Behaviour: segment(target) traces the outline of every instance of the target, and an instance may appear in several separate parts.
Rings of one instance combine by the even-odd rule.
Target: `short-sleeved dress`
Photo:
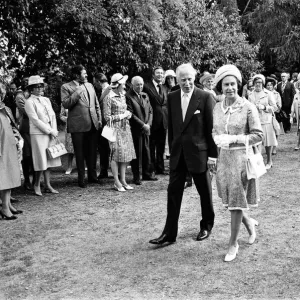
[[[258,181],[254,179],[247,180],[246,165],[246,152],[245,145],[236,143],[226,148],[221,148],[218,159],[216,176],[218,193],[219,197],[222,198],[223,205],[230,210],[247,210],[251,206],[257,206],[259,199]],[[262,141],[263,135],[258,113],[256,107],[244,98],[238,98],[233,105],[226,107],[224,101],[217,103],[214,109],[213,118],[214,125],[213,130],[214,135],[228,134],[235,135],[247,135],[249,139],[249,145],[257,145]],[[253,151],[252,146],[249,151]]]
[[[21,185],[21,176],[19,164],[18,160],[18,156],[15,137],[9,120],[6,114],[4,106],[0,107],[0,190],[12,189]]]
[[[108,122],[111,117],[113,127],[116,128],[117,134],[116,138],[116,142],[109,142],[111,150],[111,160],[118,162],[129,162],[136,158],[132,137],[129,121],[125,119],[120,120],[120,115],[124,113],[127,108],[126,99],[124,95],[118,95],[112,91],[106,96],[103,108],[105,121]]]

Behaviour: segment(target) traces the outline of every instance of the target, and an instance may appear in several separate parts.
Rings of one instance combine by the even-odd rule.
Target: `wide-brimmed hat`
[[[32,86],[30,85],[43,84],[44,86],[44,78],[39,76],[40,75],[33,75],[35,76],[30,76],[28,79],[28,83],[27,87]]]
[[[253,79],[252,77],[254,84],[257,79],[261,79],[263,83],[264,86],[266,81],[266,80],[264,75],[260,74],[255,74],[257,75],[253,76]]]
[[[110,86],[113,88],[118,86],[120,84],[125,84],[128,78],[128,76],[126,75],[122,75],[121,73],[118,73],[114,74],[111,78],[111,82]]]
[[[201,76],[199,80],[200,84],[203,84],[206,80],[211,79],[213,79],[215,76],[215,74],[211,74],[207,72],[208,73],[203,73],[205,74]]]
[[[172,70],[167,70],[164,75],[166,77],[164,78],[171,76],[172,77],[176,77],[176,75],[174,71]]]

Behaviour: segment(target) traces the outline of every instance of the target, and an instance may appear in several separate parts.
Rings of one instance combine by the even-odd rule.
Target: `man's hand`
[[[217,165],[216,160],[211,159],[209,158],[207,162],[208,169],[214,173],[216,172],[216,169]]]

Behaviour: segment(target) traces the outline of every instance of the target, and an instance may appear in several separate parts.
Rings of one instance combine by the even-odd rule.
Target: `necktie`
[[[182,97],[182,112],[183,122],[185,119],[185,117],[187,110],[189,102],[188,101],[188,94],[184,93]]]
[[[161,84],[157,84],[159,92],[160,97],[162,98],[163,96],[162,92],[162,88]]]
[[[284,91],[286,84],[287,83],[282,83],[282,91]]]

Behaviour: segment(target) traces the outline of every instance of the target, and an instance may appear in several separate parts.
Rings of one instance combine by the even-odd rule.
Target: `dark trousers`
[[[161,126],[155,130],[151,130],[150,141],[150,149],[151,161],[155,170],[157,174],[164,172],[164,154],[165,148],[166,136],[167,130],[163,127],[162,123]]]
[[[101,129],[101,131],[99,134],[98,145],[98,149],[100,156],[100,174],[107,174],[109,166],[109,163],[110,149],[108,140],[101,135],[102,131]]]
[[[291,108],[286,107],[282,107],[282,110],[287,114],[288,118],[287,118],[283,121],[282,122],[285,133],[287,131],[289,131],[291,130],[291,128],[290,118],[289,117],[291,112]]]
[[[135,180],[140,179],[140,169],[142,169],[142,176],[145,177],[150,177],[152,172],[151,161],[150,151],[149,144],[149,135],[144,134],[138,135],[134,135],[136,134],[132,133],[133,141],[136,154],[136,159],[132,160],[130,164],[131,164],[132,171],[134,179]]]
[[[74,150],[75,154],[76,162],[78,173],[78,182],[80,183],[84,182],[85,174],[85,161],[87,166],[88,172],[88,180],[97,180],[96,164],[97,162],[97,148],[98,132],[93,125],[93,128],[87,132],[75,133],[71,133]]]
[[[185,161],[183,155],[182,155],[176,169],[170,172],[170,176],[168,190],[167,217],[165,227],[163,233],[167,234],[171,238],[176,238],[178,231],[178,222],[186,177],[187,173],[187,169]],[[202,219],[200,222],[200,229],[211,230],[214,224],[214,218],[215,216],[213,207],[212,196],[211,179],[208,171],[201,173],[190,173],[193,179],[198,192],[200,196],[200,202],[202,214]]]

